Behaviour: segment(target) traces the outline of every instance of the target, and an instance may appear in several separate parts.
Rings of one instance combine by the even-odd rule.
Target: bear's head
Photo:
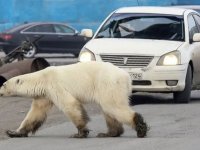
[[[20,91],[22,87],[21,85],[23,84],[23,80],[19,79],[21,78],[13,77],[15,78],[12,78],[4,83],[1,87],[0,90],[0,96],[14,96],[21,95],[24,93],[20,93]]]
[[[10,79],[3,84],[0,89],[0,96],[18,96],[34,98],[37,97],[42,97],[46,95],[46,91],[45,86],[46,88],[47,83],[45,79],[41,78],[40,73],[34,72],[35,73],[31,73],[17,76]]]

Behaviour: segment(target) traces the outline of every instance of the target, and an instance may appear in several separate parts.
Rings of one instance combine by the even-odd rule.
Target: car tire
[[[36,47],[32,45],[30,48],[30,50],[24,53],[24,57],[26,58],[30,58],[34,57],[37,51],[37,48]]]
[[[173,94],[174,98],[174,102],[177,103],[189,103],[190,101],[191,92],[192,86],[192,69],[190,65],[189,64],[187,71],[185,82],[185,89],[182,91],[178,92],[174,92]]]

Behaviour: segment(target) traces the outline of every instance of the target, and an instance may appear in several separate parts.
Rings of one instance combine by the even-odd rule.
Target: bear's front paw
[[[87,138],[87,136],[78,134],[74,134],[74,135],[69,136],[72,138]]]
[[[69,137],[74,138],[87,138],[87,137],[89,134],[89,130],[87,129],[82,129],[81,131],[80,129],[78,133],[71,136]]]
[[[100,133],[96,136],[100,138],[107,137],[118,137],[122,134],[118,134],[117,132],[110,132],[106,133]]]
[[[28,137],[28,134],[26,133],[22,133],[15,131],[7,130],[6,133],[9,137],[13,138],[14,137]]]
[[[108,134],[106,133],[100,133],[96,136],[100,138],[107,137],[108,137]]]

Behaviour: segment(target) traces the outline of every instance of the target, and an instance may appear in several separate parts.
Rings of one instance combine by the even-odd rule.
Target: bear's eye
[[[17,79],[16,82],[16,84],[19,84],[20,83],[20,79]]]
[[[16,80],[16,84],[20,84],[20,85],[24,82],[22,80],[18,79]]]

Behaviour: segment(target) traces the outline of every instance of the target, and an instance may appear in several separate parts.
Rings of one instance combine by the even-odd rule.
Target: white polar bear
[[[123,70],[109,63],[101,62],[86,62],[63,66],[52,66],[40,71],[18,76],[11,79],[4,83],[0,90],[0,96],[21,96],[34,98],[31,108],[19,128],[15,131],[8,130],[7,133],[9,137],[26,137],[30,132],[35,133],[47,117],[47,113],[54,104],[69,117],[78,129],[78,133],[72,136],[79,138],[87,137],[89,132],[87,125],[89,118],[82,104],[89,102],[95,102],[100,106],[104,114],[108,129],[108,133],[99,133],[97,137],[116,137],[123,134],[123,124],[127,124],[136,130],[138,137],[145,137],[148,130],[146,122],[144,122],[143,118],[140,114],[133,111],[129,105],[129,96],[131,93],[131,80],[129,74]]]

